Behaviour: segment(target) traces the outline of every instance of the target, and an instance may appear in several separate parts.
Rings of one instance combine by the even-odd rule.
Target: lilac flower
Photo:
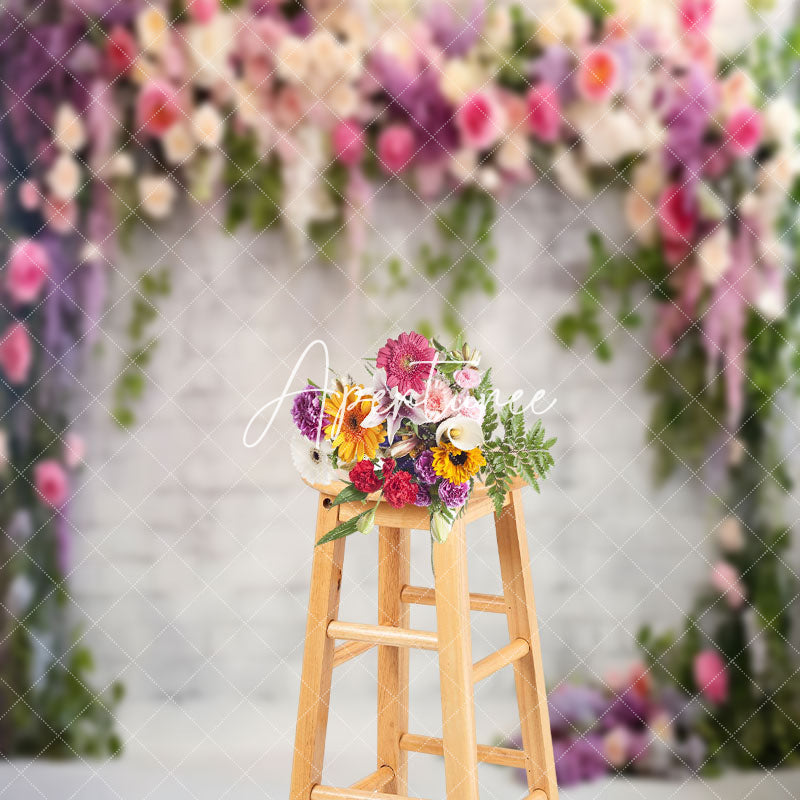
[[[613,698],[601,718],[601,726],[607,730],[620,725],[630,728],[643,728],[646,724],[649,710],[647,701],[632,689],[628,688]]]
[[[322,412],[322,392],[309,384],[304,391],[296,395],[291,411],[292,417],[299,431],[309,440],[316,441],[319,432],[329,421],[329,417]]]
[[[575,61],[575,54],[564,45],[556,44],[545,48],[541,55],[532,62],[531,76],[536,83],[545,83],[555,88],[562,105],[570,103],[577,96],[574,85]]]
[[[608,707],[608,701],[601,691],[589,686],[569,684],[564,684],[550,694],[548,703],[551,727],[555,735],[566,735],[571,734],[578,730],[585,730],[594,725]]]
[[[559,786],[568,786],[587,781],[595,780],[609,773],[610,769],[603,752],[602,740],[594,733],[570,740],[559,739],[554,742],[554,751],[557,779]]]
[[[434,41],[439,48],[450,57],[455,57],[464,55],[476,44],[483,28],[486,9],[486,3],[482,0],[474,0],[468,10],[466,15],[449,3],[439,0],[431,5],[426,20]]]
[[[421,507],[427,507],[431,505],[431,499],[428,488],[418,484],[417,491],[417,496],[414,502],[415,505]]]
[[[468,498],[470,489],[470,482],[458,483],[453,483],[447,480],[442,480],[438,488],[438,493],[440,498],[448,508],[458,508],[464,505]]]
[[[433,469],[433,454],[431,450],[424,450],[417,458],[414,464],[414,470],[419,479],[424,483],[430,485],[434,484],[438,478]]]

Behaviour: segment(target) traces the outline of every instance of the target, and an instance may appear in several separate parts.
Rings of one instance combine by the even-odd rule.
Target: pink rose
[[[703,33],[708,31],[712,21],[714,9],[714,4],[713,0],[681,0],[678,9],[678,16],[680,24],[683,30],[688,33]]]
[[[105,49],[105,58],[109,73],[114,78],[127,74],[135,62],[138,52],[138,48],[135,38],[125,27],[118,25],[109,31]]]
[[[716,650],[705,650],[696,655],[693,666],[693,674],[696,687],[708,701],[715,705],[725,703],[728,697],[729,689],[729,681],[725,665],[721,656]]]
[[[476,369],[468,367],[456,371],[453,376],[456,384],[463,389],[471,389],[476,387],[479,385],[481,378],[481,373]]]
[[[392,173],[399,173],[408,166],[413,156],[415,147],[414,135],[407,125],[397,123],[389,126],[380,133],[377,142],[378,157],[385,171]]]
[[[607,100],[619,87],[621,69],[618,57],[612,50],[602,47],[597,47],[586,54],[577,68],[576,79],[576,88],[582,98],[595,102],[601,102]]]
[[[530,90],[527,97],[529,127],[536,138],[544,142],[551,143],[558,139],[562,119],[560,101],[556,89],[550,84],[542,83]]]
[[[218,11],[219,5],[219,0],[186,0],[186,10],[190,17],[196,22],[203,24],[210,22]]]
[[[27,239],[17,243],[12,250],[6,273],[6,288],[13,301],[20,304],[31,303],[38,298],[49,275],[51,266],[49,257],[45,249],[41,245],[34,241]]]
[[[57,508],[63,505],[67,498],[68,492],[68,487],[66,474],[60,463],[53,459],[46,459],[37,463],[33,468],[34,485],[43,502],[50,506]]]
[[[356,166],[362,159],[365,147],[364,134],[362,127],[354,121],[338,122],[332,133],[332,147],[336,159],[347,166],[352,167]]]
[[[711,572],[710,581],[712,585],[719,593],[723,595],[726,601],[731,608],[736,609],[740,608],[744,603],[746,598],[746,591],[740,579],[739,573],[732,565],[725,561],[721,561],[714,566]]]
[[[492,146],[502,135],[504,126],[502,108],[488,92],[477,92],[466,99],[457,112],[456,119],[456,124],[461,133],[463,143],[468,147],[479,150],[484,150]]]
[[[181,114],[176,91],[170,84],[161,80],[154,80],[143,87],[137,99],[136,112],[136,119],[138,127],[146,132],[156,136],[161,136],[180,119]]]
[[[23,209],[27,211],[36,211],[41,205],[42,200],[40,192],[36,182],[32,180],[26,180],[20,184],[19,191],[19,202]]]
[[[751,156],[758,146],[762,138],[764,130],[763,116],[755,109],[750,107],[742,107],[731,115],[725,127],[725,131],[727,138],[727,148],[736,156]]]
[[[17,385],[26,382],[31,367],[33,355],[31,342],[25,326],[18,322],[10,325],[0,339],[0,367],[11,385]]]
[[[668,258],[671,263],[677,263],[688,253],[692,245],[692,238],[696,230],[697,222],[697,211],[695,199],[690,196],[686,187],[674,183],[666,186],[660,198],[658,209],[660,231],[664,240]]]

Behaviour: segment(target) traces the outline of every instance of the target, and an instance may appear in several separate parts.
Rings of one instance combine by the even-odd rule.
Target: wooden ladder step
[[[525,639],[518,638],[473,665],[473,682],[476,683],[488,677],[507,665],[512,663],[527,655],[530,651],[530,645]]]
[[[338,788],[329,786],[315,785],[311,791],[311,800],[419,800],[416,798],[412,798],[405,796],[368,791],[349,788]]]
[[[470,593],[470,608],[474,611],[503,614],[507,614],[507,608],[505,600],[502,596],[474,593]],[[406,603],[422,605],[435,606],[435,593],[434,589],[405,585],[401,591],[401,600]]]
[[[334,652],[333,665],[335,667],[345,663],[359,655],[372,649],[375,645],[368,642],[352,641],[335,648]]]
[[[378,792],[384,790],[389,783],[395,778],[395,772],[389,765],[382,765],[379,769],[357,782],[351,785],[350,789],[362,791]]]
[[[329,638],[368,643],[375,645],[415,648],[430,650],[438,650],[438,638],[436,633],[389,626],[372,625],[344,622],[334,620],[328,624],[327,633]]]
[[[526,765],[526,756],[524,752],[516,749],[482,745],[477,745],[477,758],[479,762],[488,763],[497,765],[515,767],[524,769]],[[433,755],[444,755],[443,743],[441,738],[431,737],[414,734],[403,734],[400,739],[400,749],[409,752],[423,753]],[[531,800],[540,800],[538,797]]]

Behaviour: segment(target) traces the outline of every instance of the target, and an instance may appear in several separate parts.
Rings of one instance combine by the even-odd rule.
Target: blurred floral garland
[[[80,639],[65,636],[70,613],[67,507],[84,448],[71,423],[80,415],[79,377],[104,308],[106,286],[117,248],[138,223],[149,228],[171,215],[182,195],[213,210],[222,203],[229,230],[245,222],[260,230],[282,221],[301,263],[321,254],[347,263],[346,276],[357,282],[370,228],[369,198],[396,177],[435,212],[440,242],[422,247],[411,269],[392,261],[385,271],[397,281],[426,280],[445,296],[445,324],[460,329],[459,304],[474,290],[492,291],[494,200],[544,180],[585,201],[615,179],[628,187],[623,207],[639,249],[610,254],[597,239],[593,269],[580,291],[579,309],[562,320],[557,332],[568,345],[586,334],[602,357],[610,355],[602,301],[610,289],[622,293],[618,324],[632,326],[640,317],[635,291],[642,286],[658,299],[655,439],[666,465],[703,462],[710,450],[728,449],[737,490],[730,508],[749,535],[743,548],[726,556],[727,586],[747,597],[784,677],[793,675],[786,633],[790,592],[781,555],[788,535],[765,516],[766,475],[783,479],[782,459],[773,453],[776,392],[791,382],[797,368],[784,358],[792,341],[796,283],[783,250],[795,200],[797,113],[782,92],[800,45],[797,33],[731,62],[715,53],[707,34],[714,7],[710,0],[600,2],[562,3],[542,19],[476,1],[461,11],[434,1],[422,15],[378,5],[373,26],[355,5],[319,0],[218,1],[54,0],[38,5],[11,0],[0,15],[4,261],[0,369],[6,400],[1,447],[7,477],[0,504],[4,554],[0,590],[2,599],[0,752],[80,754],[117,751],[110,715],[119,690],[97,694],[87,680],[90,659]],[[129,423],[152,345],[145,332],[169,278],[148,271],[137,284],[130,353],[113,409],[121,424]],[[730,663],[740,664],[746,614],[730,607],[728,644],[716,643]],[[679,648],[642,639],[656,669]],[[724,732],[737,720],[733,702],[716,721]],[[684,670],[668,674],[688,690],[696,689]],[[782,754],[796,727],[776,747]]]

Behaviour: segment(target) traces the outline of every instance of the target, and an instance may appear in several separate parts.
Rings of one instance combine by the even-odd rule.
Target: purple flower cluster
[[[322,412],[322,392],[309,384],[304,391],[296,395],[291,411],[291,415],[296,426],[305,437],[312,441],[316,440],[319,432],[329,421],[329,417]],[[322,416],[322,422],[320,428],[320,420]]]
[[[419,507],[427,507],[431,505],[431,499],[428,488],[422,485],[417,485],[417,496],[414,502],[415,505]]]
[[[464,505],[468,498],[470,490],[470,485],[468,482],[460,483],[453,483],[447,480],[442,480],[438,488],[439,497],[448,508],[458,508]]]
[[[420,481],[428,485],[432,485],[437,481],[438,477],[433,469],[433,454],[431,450],[424,450],[416,459],[414,465],[414,470]]]

